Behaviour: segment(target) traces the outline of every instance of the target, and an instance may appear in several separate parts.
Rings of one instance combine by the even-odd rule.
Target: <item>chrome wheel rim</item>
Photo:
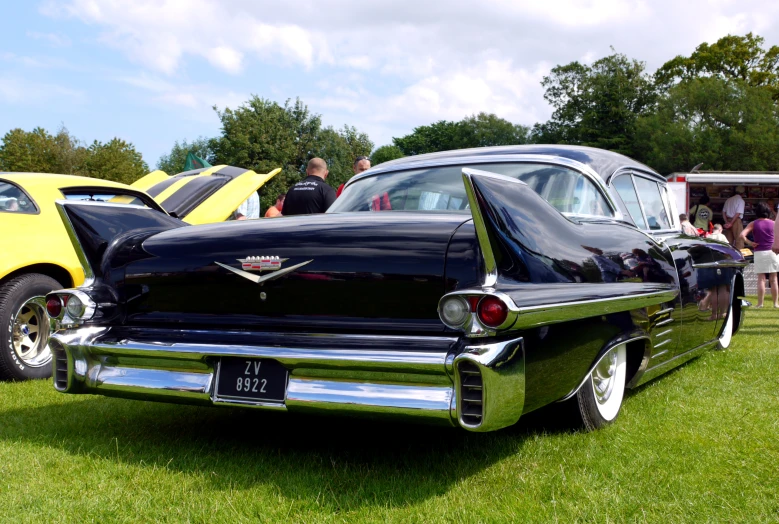
[[[51,354],[48,344],[50,329],[48,316],[46,312],[45,297],[38,296],[30,299],[21,306],[14,317],[12,324],[12,345],[17,358],[25,365],[31,367],[40,367],[48,364],[51,360]]]
[[[596,401],[602,405],[606,403],[611,396],[615,386],[618,361],[617,354],[614,350],[605,355],[596,366],[591,375],[594,394]]]

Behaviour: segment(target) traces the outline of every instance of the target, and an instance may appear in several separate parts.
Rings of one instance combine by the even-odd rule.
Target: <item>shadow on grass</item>
[[[302,416],[226,408],[205,408],[94,397],[84,397],[35,407],[22,408],[1,412],[0,440],[11,443],[28,442],[65,451],[76,456],[97,457],[114,463],[131,464],[145,468],[162,468],[200,476],[216,490],[244,489],[259,484],[275,486],[285,497],[343,509],[371,505],[385,506],[404,505],[445,493],[451,486],[521,449],[529,435],[571,430],[545,413],[527,415],[517,426],[495,433],[475,434],[456,429],[348,418]]]

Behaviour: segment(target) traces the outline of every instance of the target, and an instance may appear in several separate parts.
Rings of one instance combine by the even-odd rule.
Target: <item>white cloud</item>
[[[47,3],[40,9],[43,14],[54,17],[75,18],[102,28],[100,41],[125,53],[130,60],[150,69],[170,75],[176,72],[187,55],[199,56],[206,59],[215,67],[229,73],[237,73],[241,70],[244,53],[253,53],[264,59],[287,61],[310,68],[319,57],[328,55],[317,54],[311,33],[292,23],[273,25],[263,23],[261,19],[242,10],[229,8],[229,4],[208,0],[72,0],[64,4]]]
[[[689,55],[702,41],[712,42],[728,33],[741,34],[752,30],[765,37],[768,45],[779,43],[779,4],[758,0],[563,0],[484,0],[478,3],[464,0],[405,0],[286,2],[266,0],[70,0],[44,4],[40,11],[48,16],[79,20],[98,29],[100,42],[117,50],[148,73],[125,81],[142,89],[153,103],[192,110],[238,104],[246,99],[241,90],[208,84],[208,70],[198,86],[183,80],[203,60],[239,81],[268,64],[274,65],[274,76],[289,70],[295,80],[280,80],[281,88],[262,77],[259,90],[280,100],[299,95],[330,124],[348,123],[370,131],[378,145],[415,126],[441,119],[458,119],[484,110],[526,125],[547,119],[551,111],[539,83],[552,66],[578,60],[589,63],[611,53],[610,47],[630,57],[646,61],[650,71],[679,54]]]

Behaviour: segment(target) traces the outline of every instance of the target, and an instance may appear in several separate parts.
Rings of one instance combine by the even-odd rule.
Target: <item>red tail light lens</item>
[[[52,296],[46,300],[46,307],[48,315],[53,318],[57,318],[61,314],[63,306],[62,302],[60,298],[56,296]]]
[[[508,315],[508,308],[504,302],[498,298],[491,296],[486,296],[478,304],[477,312],[479,319],[485,326],[492,327],[497,327],[504,323]]]

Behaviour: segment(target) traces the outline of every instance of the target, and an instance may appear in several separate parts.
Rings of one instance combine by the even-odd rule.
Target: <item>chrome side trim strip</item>
[[[671,301],[678,295],[678,290],[674,289],[635,295],[573,302],[516,308],[517,319],[511,329],[524,329],[590,317],[605,315],[618,312],[632,310]]]
[[[668,329],[659,333],[653,334],[654,337],[657,338],[667,335],[673,332],[673,329]]]
[[[672,341],[672,339],[667,339],[665,340],[664,340],[655,344],[654,343],[654,348],[657,348],[662,346]],[[654,356],[653,357],[654,359]]]
[[[498,273],[496,261],[490,241],[488,232],[481,208],[476,197],[475,190],[471,176],[480,172],[479,171],[463,168],[462,173],[463,181],[468,199],[474,225],[479,243],[485,270],[483,287],[494,287],[497,282]]]
[[[674,312],[674,308],[667,308],[657,312],[654,316],[657,317],[667,314],[673,313]]]
[[[673,318],[668,318],[655,323],[655,327],[661,327],[669,324],[675,321],[674,320]]]
[[[674,300],[679,293],[678,289],[671,288],[660,291],[631,295],[626,295],[607,298],[557,303],[535,306],[517,306],[510,296],[501,292],[486,288],[484,289],[463,289],[446,294],[441,300],[453,295],[486,295],[498,297],[506,303],[509,308],[509,313],[505,322],[496,328],[491,328],[486,331],[489,335],[510,330],[525,329],[591,317],[638,309],[667,302]],[[674,308],[668,308],[660,312],[672,312]]]
[[[748,265],[748,261],[739,261],[732,260],[728,261],[721,261],[693,264],[693,268],[697,269],[716,268],[742,268]]]
[[[651,357],[653,359],[666,355],[669,351],[670,350],[665,350],[656,354]]]

